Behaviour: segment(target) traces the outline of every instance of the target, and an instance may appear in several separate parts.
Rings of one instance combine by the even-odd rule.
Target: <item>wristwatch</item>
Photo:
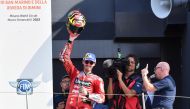
[[[72,41],[68,40],[68,43],[72,43]]]
[[[88,91],[86,97],[89,98],[89,93]]]

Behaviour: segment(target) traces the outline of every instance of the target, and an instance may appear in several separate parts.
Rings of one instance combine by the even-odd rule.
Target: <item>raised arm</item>
[[[63,61],[64,68],[65,66],[66,71],[70,77],[71,79],[75,77],[79,72],[73,64],[70,58],[70,57],[72,50],[74,41],[79,35],[80,34],[75,34],[71,33],[68,29],[70,36],[70,37],[68,41],[65,45],[64,49],[62,49],[61,53],[60,51],[59,59],[62,63]]]
[[[143,81],[143,86],[145,87],[146,91],[148,91],[153,92],[157,90],[154,85],[150,82],[147,76],[148,72],[149,74],[148,67],[148,63],[145,68],[141,70],[142,77]]]

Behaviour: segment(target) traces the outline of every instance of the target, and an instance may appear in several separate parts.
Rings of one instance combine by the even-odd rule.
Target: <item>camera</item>
[[[125,72],[126,71],[126,67],[127,61],[124,60],[126,59],[108,59],[103,62],[103,66],[104,70],[108,73],[109,76],[114,76],[114,78],[117,71],[117,69],[121,71],[121,72]]]
[[[108,59],[103,62],[103,65],[104,71],[106,74],[107,75],[110,77],[117,77],[116,72],[118,71],[116,71],[117,69],[121,71],[123,73],[124,73],[130,70],[138,71],[140,65],[139,60],[136,55],[132,54],[128,54],[125,58],[122,58],[122,56],[120,48],[118,48],[117,54],[117,58],[115,59]],[[133,63],[130,58],[133,58],[135,62],[135,68],[133,69],[129,69],[128,66],[131,66],[132,62]]]
[[[126,70],[126,66],[128,62],[125,58],[121,58],[121,52],[120,54],[121,51],[118,47],[118,54],[117,52],[118,57],[115,59],[108,59],[103,62],[103,67],[107,75],[113,77],[118,77],[116,75],[117,69],[124,73]]]

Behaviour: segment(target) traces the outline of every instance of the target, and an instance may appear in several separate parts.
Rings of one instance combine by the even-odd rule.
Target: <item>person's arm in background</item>
[[[59,59],[62,63],[63,61],[64,68],[65,66],[66,71],[69,75],[71,79],[75,76],[78,74],[76,73],[80,73],[79,72],[73,64],[70,58],[70,56],[71,54],[74,41],[79,35],[80,34],[74,34],[68,30],[68,31],[70,35],[68,42],[66,43],[64,48],[60,53]]]
[[[107,97],[108,99],[112,99],[113,97],[113,78],[110,77],[109,79],[107,93],[108,94]]]
[[[151,83],[150,82],[147,76],[148,72],[149,74],[148,67],[148,63],[147,66],[143,69],[141,71],[143,82],[143,86],[145,87],[146,91],[148,91],[153,92],[157,90],[155,86]]]
[[[130,98],[131,97],[135,96],[136,95],[136,91],[132,89],[129,89],[125,84],[122,79],[122,75],[124,75],[118,70],[117,69],[118,80],[121,87],[123,91],[126,95],[126,96]]]

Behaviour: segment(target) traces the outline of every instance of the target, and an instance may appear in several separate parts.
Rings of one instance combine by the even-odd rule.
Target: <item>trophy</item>
[[[68,30],[69,30],[74,34],[80,34],[80,33],[84,28],[84,27],[86,24],[86,20],[83,14],[78,10],[75,10],[71,11],[68,15],[68,20],[66,24]]]

